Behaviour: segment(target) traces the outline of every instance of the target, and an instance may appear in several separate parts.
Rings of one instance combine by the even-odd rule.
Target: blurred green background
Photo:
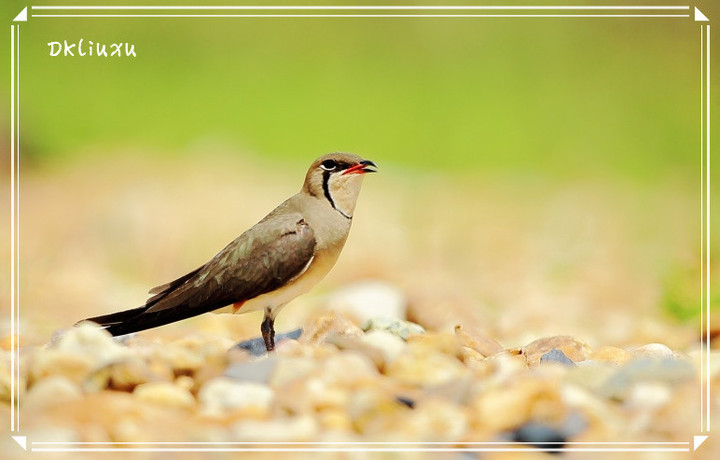
[[[201,140],[211,139],[272,158],[307,158],[332,149],[373,153],[376,158],[428,169],[503,171],[529,171],[562,175],[609,173],[641,178],[685,175],[694,181],[699,168],[699,27],[690,19],[292,19],[32,19],[22,26],[22,106],[23,154],[39,163],[77,157],[90,146],[140,145],[175,152]],[[76,42],[82,38],[99,42],[129,42],[135,44],[137,59],[50,58],[46,42],[60,40]],[[5,18],[12,18],[24,3],[4,2]],[[184,2],[137,2],[132,4],[180,4]],[[8,85],[3,85],[3,96],[8,97]],[[98,3],[77,1],[77,5]]]
[[[348,151],[362,154],[399,174],[437,175],[528,183],[535,179],[556,184],[593,180],[628,183],[650,197],[655,192],[642,187],[680,188],[691,206],[699,211],[700,137],[700,27],[693,19],[367,18],[236,18],[54,19],[32,18],[21,26],[21,140],[23,173],[83,162],[103,151],[109,156],[134,150],[164,162],[195,156],[204,149],[260,158],[291,169],[305,168],[308,160],[328,151]],[[687,244],[694,251],[686,264],[665,268],[662,307],[677,319],[694,319],[698,311],[699,214],[696,219],[698,240]],[[135,44],[136,58],[49,57],[48,41],[78,42],[80,38],[104,43],[125,42]],[[7,25],[26,3],[13,0],[0,6]],[[717,1],[694,2],[712,20],[720,11]],[[0,96],[4,107],[9,107],[9,72],[3,72]],[[9,145],[9,109],[0,114],[4,144]],[[137,1],[134,5],[195,4],[199,2]],[[599,5],[613,2],[555,1],[556,5]],[[354,2],[285,2],[285,4],[358,4]],[[9,62],[9,46],[2,46],[0,60]],[[678,5],[664,0],[647,3],[654,5]],[[92,6],[96,1],[63,2]],[[527,6],[527,0],[502,4]],[[658,194],[652,206],[663,204]],[[713,166],[714,184],[720,181]],[[457,1],[455,5],[482,3]],[[244,4],[219,1],[212,4]],[[720,224],[715,212],[713,226]]]

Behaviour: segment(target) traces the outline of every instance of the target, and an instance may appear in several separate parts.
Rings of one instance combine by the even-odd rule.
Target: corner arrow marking
[[[12,436],[13,439],[25,450],[27,450],[27,437],[25,436]]]
[[[694,20],[697,22],[705,22],[709,21],[709,20],[696,6],[694,9]]]
[[[695,436],[694,437],[694,451],[697,451],[698,447],[704,443],[704,441],[709,437],[706,435],[697,435]]]
[[[13,21],[16,22],[27,22],[27,7],[25,7],[14,19]]]

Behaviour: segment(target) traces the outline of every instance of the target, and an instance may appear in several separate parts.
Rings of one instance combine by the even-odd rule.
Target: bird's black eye
[[[337,163],[333,160],[329,159],[324,161],[320,165],[323,170],[330,171],[336,170],[338,166]]]

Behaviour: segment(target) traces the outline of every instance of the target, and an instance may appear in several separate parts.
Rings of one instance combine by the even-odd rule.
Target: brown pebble
[[[574,362],[578,362],[586,360],[592,351],[589,345],[580,340],[570,336],[554,336],[535,340],[522,349],[523,355],[527,358],[528,365],[533,366],[538,364],[542,356],[553,349],[557,349],[563,352],[568,358]]]
[[[602,346],[588,357],[592,360],[619,366],[625,364],[631,357],[629,353],[623,349],[612,346]]]

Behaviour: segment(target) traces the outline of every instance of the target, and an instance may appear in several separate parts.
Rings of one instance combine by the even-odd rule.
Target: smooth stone
[[[138,385],[134,390],[133,395],[139,400],[145,402],[168,407],[177,408],[188,409],[195,406],[195,399],[189,391],[174,384],[169,382],[150,382]]]
[[[569,414],[563,421],[562,425],[560,429],[568,438],[571,438],[578,435],[587,429],[589,423],[587,417],[580,412],[574,411]]]
[[[610,346],[603,346],[592,353],[589,357],[590,360],[611,364],[619,366],[624,365],[631,357],[630,353],[621,348]]]
[[[562,400],[561,388],[555,382],[537,378],[517,378],[511,382],[495,384],[479,393],[470,403],[478,424],[488,429],[502,431],[511,430],[534,418],[545,420],[564,417],[566,410]]]
[[[417,404],[414,410],[410,411],[405,410],[403,415],[407,417],[405,430],[403,430],[410,439],[434,442],[447,441],[456,441],[463,438],[469,427],[468,409],[441,399],[430,399]]]
[[[543,423],[531,421],[520,426],[510,434],[511,441],[518,442],[528,443],[541,449],[561,449],[567,441],[566,435],[558,429]]]
[[[393,338],[386,341],[391,343],[379,344],[374,344],[368,343],[367,334],[359,337],[355,336],[341,336],[337,335],[328,337],[327,343],[335,346],[339,349],[345,351],[353,351],[364,355],[374,362],[378,369],[383,370],[387,362],[394,353],[388,354],[386,350],[381,349],[378,345],[383,345],[389,348],[393,346],[392,341],[399,342],[405,345],[402,340],[385,332],[379,331],[378,334],[383,335],[385,334]]]
[[[420,335],[415,335],[408,338],[407,343],[410,351],[420,355],[436,353],[441,353],[461,359],[462,355],[461,348],[462,348],[460,340],[455,334],[443,332],[441,333],[428,333]]]
[[[315,440],[317,438],[319,431],[318,423],[314,417],[310,415],[301,415],[288,418],[268,420],[243,420],[233,425],[231,429],[233,440],[245,441],[264,442],[305,441]]]
[[[270,385],[274,388],[282,387],[298,379],[304,379],[320,367],[320,363],[309,357],[297,356],[295,357],[282,357],[278,359],[275,365],[269,381]]]
[[[82,399],[83,394],[79,386],[69,378],[61,375],[52,375],[34,384],[22,399],[23,409],[39,409],[59,404],[78,401]]]
[[[326,382],[333,384],[338,384],[345,387],[358,384],[364,381],[374,381],[379,377],[379,373],[373,362],[368,357],[353,351],[344,351],[330,356],[321,364],[320,377]]]
[[[672,389],[666,385],[656,382],[637,382],[630,390],[624,402],[625,406],[629,408],[654,409],[664,406],[672,399]]]
[[[30,383],[40,380],[51,375],[64,375],[76,383],[80,384],[85,382],[92,372],[108,364],[122,361],[131,357],[133,353],[125,347],[115,342],[107,331],[92,323],[84,323],[79,326],[56,332],[50,347],[35,350],[31,357],[29,369],[29,377]],[[107,379],[99,384],[105,387]]]
[[[349,285],[335,291],[328,297],[327,304],[328,309],[344,313],[354,318],[361,324],[379,316],[400,319],[406,319],[407,300],[403,294],[391,284],[383,281],[360,281]]]
[[[691,380],[695,377],[695,371],[692,365],[684,360],[672,358],[659,359],[655,358],[643,358],[632,360],[608,379],[600,390],[605,397],[617,400],[625,400],[634,385],[640,382],[656,382],[670,386]]]
[[[156,381],[172,381],[174,377],[173,371],[168,364],[153,358],[150,362],[139,358],[132,358],[120,362],[110,363],[102,367],[91,372],[83,383],[83,389],[87,392],[95,392],[100,391],[106,388],[123,391],[131,391],[138,385],[149,382]]]
[[[556,349],[553,349],[548,352],[542,355],[540,359],[540,363],[549,363],[554,362],[562,364],[568,366],[576,366],[576,364],[570,359],[560,350]]]
[[[424,387],[431,387],[446,384],[452,381],[460,379],[464,380],[470,375],[470,371],[459,361],[455,358],[442,353],[434,352],[423,354],[405,352],[387,366],[384,373],[402,384],[413,385]]]
[[[10,360],[8,356],[8,359],[0,359],[0,402],[5,402],[9,403],[12,397],[12,382],[13,378],[11,375]],[[22,398],[24,394],[26,385],[26,377],[21,374],[19,380],[15,380],[15,396]]]
[[[263,337],[256,337],[254,338],[237,343],[233,348],[245,350],[249,352],[253,356],[261,356],[267,354],[267,350],[264,341]],[[275,339],[276,346],[278,346],[281,341],[289,339],[296,340],[302,336],[303,328],[299,328],[285,333],[280,333],[276,334]]]
[[[203,412],[208,415],[222,415],[229,411],[247,408],[255,408],[265,412],[269,411],[274,399],[274,391],[266,385],[255,382],[241,382],[225,377],[219,377],[208,381],[199,389],[198,398],[203,407]]]
[[[39,349],[32,354],[29,371],[29,376],[28,383],[32,385],[33,383],[53,375],[61,375],[67,377],[77,384],[83,383],[95,368],[100,367],[93,358],[88,356],[54,349]]]
[[[557,349],[563,352],[568,358],[574,362],[584,361],[591,354],[592,350],[585,342],[570,336],[554,336],[552,337],[547,337],[535,340],[526,346],[522,348],[522,352],[525,356],[529,365],[533,366],[538,364],[542,356],[553,349]]]
[[[325,312],[314,318],[309,326],[305,328],[305,332],[299,341],[304,344],[322,344],[328,341],[329,338],[340,336],[361,337],[364,333],[358,326],[347,318],[333,311],[329,312]]]
[[[385,363],[391,362],[398,358],[406,347],[406,343],[396,335],[384,330],[372,330],[359,338],[360,342],[378,351],[382,356],[384,364]]]
[[[344,408],[327,408],[317,413],[316,418],[322,428],[324,433],[330,432],[349,433],[354,431],[352,422],[349,417]]]
[[[136,359],[132,359],[117,364],[111,365],[110,382],[110,388],[120,390],[128,391],[133,389],[138,385],[145,383],[159,381],[171,382],[174,377],[173,369],[166,363],[157,359],[151,359],[147,361]]]
[[[504,349],[501,344],[491,337],[473,328],[469,329],[464,328],[461,324],[457,324],[454,329],[456,336],[461,340],[461,344],[465,347],[467,347],[486,357],[492,356],[503,351]]]
[[[288,413],[303,414],[314,414],[321,410],[338,409],[345,406],[349,397],[355,389],[346,384],[345,385],[329,381],[323,377],[322,373],[318,372],[303,379],[298,379],[293,381],[281,388],[276,388],[276,400],[275,407]]]
[[[490,357],[476,363],[473,370],[484,378],[487,383],[502,384],[512,381],[521,372],[528,368],[527,360],[524,356],[513,351],[508,351],[496,354]]]
[[[675,356],[672,350],[666,345],[658,343],[652,343],[643,345],[630,350],[630,355],[634,358],[644,358],[657,359],[672,358]]]
[[[425,334],[425,329],[418,324],[396,318],[384,316],[378,316],[370,319],[365,322],[362,327],[362,330],[366,332],[377,331],[385,331],[403,340],[407,340],[409,336],[414,335]]]
[[[564,382],[575,384],[589,390],[594,393],[601,394],[606,386],[608,381],[617,374],[618,368],[613,365],[605,363],[590,361],[585,361],[580,363],[569,371]]]
[[[51,348],[61,351],[90,357],[95,365],[106,363],[122,359],[131,356],[131,352],[125,347],[117,343],[109,333],[105,329],[91,323],[83,323],[75,327],[71,328],[65,331]]]
[[[268,383],[278,363],[278,358],[274,356],[263,359],[259,359],[254,361],[232,363],[225,371],[224,376],[241,381],[250,381],[264,383]]]
[[[154,356],[170,365],[176,374],[191,374],[198,371],[209,365],[219,364],[226,367],[228,359],[227,351],[232,345],[232,341],[225,338],[220,338],[196,336],[189,336],[182,339],[173,341],[163,345],[155,351]]]

